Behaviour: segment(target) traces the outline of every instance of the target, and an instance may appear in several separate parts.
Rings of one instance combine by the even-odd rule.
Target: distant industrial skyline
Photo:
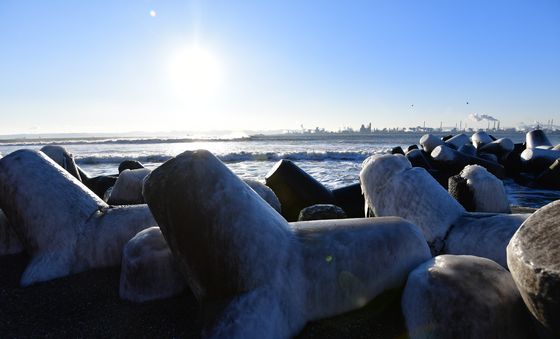
[[[0,134],[74,132],[118,133],[132,131],[276,130],[320,127],[335,130],[371,122],[372,128],[426,126],[453,126],[466,123],[475,129],[487,127],[489,116],[503,127],[560,122],[560,2],[554,0],[532,1],[355,1],[348,3],[338,1],[304,2],[292,0],[277,2],[249,1],[173,1],[145,0],[80,2],[27,0],[5,0],[0,2]]]

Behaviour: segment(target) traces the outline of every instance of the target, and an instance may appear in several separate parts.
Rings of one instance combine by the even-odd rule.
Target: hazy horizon
[[[155,132],[179,130],[203,132],[215,130],[246,131],[326,128],[334,131],[371,122],[373,128],[427,126],[458,126],[466,123],[473,128],[485,128],[489,121],[500,121],[501,127],[516,127],[522,124],[560,122],[560,2],[551,0],[535,2],[525,1],[373,1],[304,3],[292,0],[275,3],[252,1],[237,3],[222,1],[112,1],[80,2],[25,0],[0,1],[0,75],[0,134],[99,133]]]

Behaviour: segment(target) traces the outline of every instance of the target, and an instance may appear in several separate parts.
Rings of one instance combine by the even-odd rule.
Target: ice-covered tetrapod
[[[146,205],[111,208],[80,182],[43,153],[29,150],[19,150],[8,155],[0,160],[0,206],[4,211],[31,259],[21,278],[21,284],[25,285],[48,280],[87,270],[93,268],[120,264],[123,245],[139,231],[156,224]]]
[[[497,262],[502,266],[507,267],[505,256],[507,244],[517,229],[528,215],[482,213],[469,213],[453,198],[422,168],[412,168],[407,159],[398,155],[373,156],[365,160],[360,176],[361,183],[367,206],[373,210],[377,216],[397,216],[407,219],[420,227],[434,254],[440,253],[474,255],[482,256]]]
[[[144,195],[191,289],[206,311],[212,314],[203,334],[208,337],[249,338],[286,338],[297,334],[307,321],[341,313],[361,306],[385,290],[402,286],[409,271],[431,256],[422,236],[415,226],[399,218],[355,219],[303,222],[290,225],[268,204],[208,151],[188,151],[167,162],[152,172],[145,182]]]

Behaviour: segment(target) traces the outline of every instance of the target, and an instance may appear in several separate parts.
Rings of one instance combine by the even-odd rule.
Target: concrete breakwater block
[[[273,167],[266,176],[266,185],[272,189],[280,201],[282,208],[282,215],[289,221],[297,221],[299,213],[303,208],[316,204],[335,204],[335,199],[332,192],[292,162],[288,160],[279,160]]]
[[[419,142],[422,148],[426,153],[430,154],[436,147],[441,145],[445,145],[445,142],[435,136],[431,134],[424,134],[419,141]]]
[[[445,245],[442,253],[462,255],[473,255],[490,259],[507,268],[506,249],[512,237],[521,225],[531,214],[501,214],[479,213],[467,213],[454,222],[445,241]]]
[[[336,205],[341,207],[349,218],[362,218],[366,216],[363,209],[364,203],[364,198],[362,193],[360,184],[357,183],[346,186],[337,188],[332,190],[332,193],[335,199]]]
[[[0,210],[0,256],[18,253],[24,250],[22,245],[20,241],[14,232],[10,223],[2,210]]]
[[[507,213],[511,213],[509,202],[503,184],[503,182],[487,171],[484,167],[477,165],[468,165],[459,173],[460,177],[464,179],[463,183],[467,186],[468,193],[472,196],[464,198],[468,201],[472,201],[472,209],[467,208],[467,210],[474,212]],[[454,196],[458,201],[462,201],[462,196]]]
[[[115,265],[120,265],[124,244],[142,229],[156,225],[155,221],[146,205],[115,208],[111,208],[79,181],[41,152],[26,150],[19,150],[8,155],[0,160],[0,208],[4,211],[30,258],[29,263],[21,278],[21,285],[26,285],[84,271],[91,268]]]
[[[478,131],[471,136],[471,141],[475,148],[479,149],[481,147],[492,142],[493,140],[486,132],[482,131]]]
[[[440,168],[448,168],[456,173],[463,169],[465,166],[474,164],[482,166],[498,178],[505,178],[505,171],[504,167],[496,162],[462,153],[449,147],[442,146],[438,146],[431,153],[432,158],[439,164]]]
[[[539,209],[526,220],[512,238],[507,248],[507,261],[514,280],[526,304],[533,316],[556,336],[560,336],[560,201],[555,201]]]
[[[442,242],[453,222],[465,213],[465,209],[440,185],[422,168],[413,168],[405,157],[397,155],[385,155],[381,156],[373,156],[365,160],[360,175],[360,179],[367,206],[373,210],[376,216],[398,216],[409,220],[420,228],[424,236],[432,248],[437,252],[442,248]]]
[[[272,207],[280,214],[282,209],[281,207],[281,203],[276,195],[273,190],[264,184],[256,180],[244,179],[244,182],[250,187],[263,199]]]
[[[425,262],[410,273],[401,301],[402,308],[410,338],[530,338],[535,336],[528,313],[509,272],[499,265],[488,259],[471,256],[442,255]]]
[[[136,160],[125,160],[121,162],[118,167],[118,172],[119,174],[125,170],[127,169],[132,170],[138,169],[145,168],[143,164],[140,162]]]
[[[73,155],[67,151],[64,147],[56,145],[46,145],[39,150],[45,154],[74,177],[81,181],[80,174],[77,166],[74,159]]]
[[[145,177],[151,173],[151,169],[142,168],[132,170],[128,169],[123,170],[119,175],[112,189],[108,200],[108,204],[113,205],[123,205],[144,204],[144,199],[142,193],[143,182]]]
[[[498,156],[508,153],[514,150],[514,143],[508,138],[501,138],[481,146],[478,149],[479,152],[484,152],[497,155]]]
[[[521,162],[522,166],[526,171],[534,173],[540,173],[545,170],[549,168],[556,160],[560,158],[560,151],[558,150],[535,148],[527,148],[520,154]]]
[[[422,236],[415,226],[399,218],[327,220],[289,224],[271,207],[222,163],[208,151],[188,151],[168,161],[152,172],[145,182],[144,195],[193,293],[201,303],[208,316],[204,334],[208,337],[233,337],[286,338],[297,334],[308,321],[341,313],[360,307],[385,290],[402,286],[409,271],[430,257],[429,250]]]
[[[450,147],[457,150],[466,144],[470,144],[471,142],[470,138],[465,134],[461,133],[454,136],[453,136],[445,141],[445,144]]]
[[[545,131],[539,130],[541,129],[537,129],[531,131],[526,134],[526,148],[531,149],[539,147],[548,147],[552,148],[552,144],[544,132]]]
[[[124,248],[123,253],[119,290],[119,295],[123,299],[135,302],[143,302],[166,298],[179,294],[184,290],[186,283],[184,278],[179,271],[169,248],[158,226],[145,229],[140,232],[127,242]]]

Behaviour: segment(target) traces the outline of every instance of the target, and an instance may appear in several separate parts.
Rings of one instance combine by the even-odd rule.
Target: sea
[[[145,167],[153,169],[175,156],[187,150],[207,149],[213,153],[241,178],[255,179],[264,182],[265,176],[278,160],[289,159],[327,187],[333,189],[356,183],[364,160],[372,155],[386,153],[396,146],[400,146],[404,149],[410,145],[418,144],[423,133],[398,132],[357,134],[332,133],[326,134],[295,134],[261,135],[238,137],[209,136],[199,137],[194,136],[180,137],[91,137],[79,138],[73,137],[0,139],[0,155],[6,155],[16,150],[24,148],[37,150],[46,145],[61,145],[74,155],[77,163],[90,176],[117,174],[118,165],[124,160],[136,160],[142,163]],[[518,185],[512,179],[505,179],[504,184],[510,203],[514,205],[538,208],[560,198],[560,190],[551,190],[533,189]],[[526,134],[514,132],[506,133],[494,132],[494,137],[508,137],[514,142],[524,142]],[[560,134],[548,135],[553,145],[560,144]],[[449,133],[432,133],[438,137]]]

